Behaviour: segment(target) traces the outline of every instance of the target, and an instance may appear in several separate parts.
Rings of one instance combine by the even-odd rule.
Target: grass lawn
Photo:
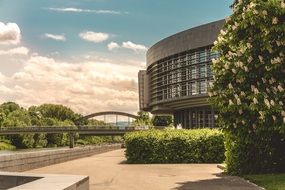
[[[285,175],[284,173],[282,174],[273,174],[255,175],[250,175],[244,176],[244,178],[260,186],[265,188],[267,190],[285,190]]]

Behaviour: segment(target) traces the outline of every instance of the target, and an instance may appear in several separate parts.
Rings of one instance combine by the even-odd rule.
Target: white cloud
[[[58,41],[66,41],[66,39],[64,35],[65,34],[59,35],[47,33],[45,33],[44,36],[46,38],[52,39]]]
[[[62,62],[50,58],[39,56],[32,56],[26,62],[21,70],[15,73],[10,77],[0,76],[0,80],[5,79],[0,85],[1,95],[0,101],[15,101],[24,106],[38,105],[45,103],[53,103],[62,104],[70,107],[76,111],[85,114],[93,112],[111,110],[118,110],[133,113],[137,112],[138,106],[137,79],[137,73],[140,68],[140,65],[128,66],[106,62],[101,62],[90,60],[83,60],[76,62]]]
[[[21,39],[21,33],[20,29],[16,23],[9,23],[5,24],[1,22],[0,23],[0,43],[3,44],[11,44],[16,45],[14,44],[19,44]]]
[[[107,45],[108,49],[108,50],[112,51],[113,49],[120,48],[119,44],[115,42],[111,42]]]
[[[128,42],[123,42],[122,45],[123,48],[130,49],[136,52],[141,51],[146,51],[147,49],[147,47],[143,45],[139,44],[136,44],[130,41],[126,41]]]
[[[7,50],[0,50],[0,55],[11,55],[9,56],[16,55],[28,55],[29,51],[29,49],[25,47],[19,47],[15,48]]]
[[[83,39],[84,40],[96,43],[104,41],[108,39],[109,38],[109,34],[105,33],[99,32],[98,33],[90,31],[85,31],[87,32],[83,32],[79,34],[79,37]]]
[[[82,13],[80,12],[84,13],[88,13],[103,14],[117,14],[115,15],[122,14],[127,14],[127,12],[123,12],[111,10],[98,10],[84,9],[69,7],[67,8],[48,8],[48,10],[60,12],[69,12]]]

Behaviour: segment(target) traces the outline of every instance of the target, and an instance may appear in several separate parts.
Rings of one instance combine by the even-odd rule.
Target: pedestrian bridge
[[[119,128],[114,126],[63,126],[65,127],[59,126],[46,127],[40,126],[31,126],[29,127],[6,127],[0,128],[0,135],[6,135],[25,134],[46,133],[46,134],[59,133],[67,133],[69,134],[70,142],[70,148],[74,148],[74,138],[76,133],[81,134],[89,135],[104,136],[108,136],[123,135],[128,132],[138,131],[143,129],[138,129],[134,127],[126,127],[122,129]]]

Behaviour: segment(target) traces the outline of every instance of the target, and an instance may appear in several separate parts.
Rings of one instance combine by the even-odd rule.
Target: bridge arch
[[[125,116],[131,118],[136,119],[139,117],[137,116],[129,113],[117,111],[102,111],[104,112],[99,112],[90,114],[82,117],[76,120],[75,123],[77,123],[82,120],[87,119],[88,119],[99,116],[110,115],[114,115]]]

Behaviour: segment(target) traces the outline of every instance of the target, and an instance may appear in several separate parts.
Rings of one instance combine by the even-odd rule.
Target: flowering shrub
[[[177,130],[166,129],[168,130],[152,130],[129,133],[125,135],[126,152],[126,156],[129,163],[220,163],[224,161],[224,154],[225,150],[224,145],[224,136],[222,132],[218,130],[214,129]]]
[[[209,93],[210,101],[219,111],[218,123],[228,134],[226,160],[229,172],[234,173],[250,173],[268,171],[266,170],[257,170],[257,166],[251,169],[252,163],[256,163],[257,157],[260,156],[266,158],[271,157],[266,162],[266,166],[275,168],[281,160],[277,161],[272,157],[275,155],[274,151],[285,151],[285,149],[280,150],[276,150],[271,140],[271,136],[277,134],[280,142],[279,144],[283,142],[285,127],[285,79],[284,81],[285,71],[284,55],[285,53],[285,5],[284,0],[239,0],[234,2],[233,9],[234,13],[228,18],[216,41],[213,50],[220,52],[220,57],[213,61],[214,84]],[[257,155],[253,155],[252,149],[259,149]],[[269,160],[275,163],[268,163]]]

